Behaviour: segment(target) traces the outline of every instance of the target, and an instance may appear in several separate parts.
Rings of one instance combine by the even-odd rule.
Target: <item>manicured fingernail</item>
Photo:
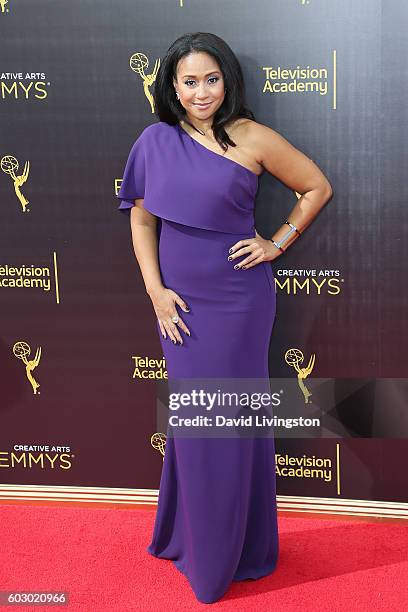
[[[231,255],[230,257],[229,255],[228,260],[231,261],[232,259]]]
[[[171,341],[175,344],[176,344],[176,341],[174,340]]]
[[[234,267],[234,269],[238,269],[239,268],[239,264],[236,264]]]
[[[191,333],[189,331],[185,332],[189,335],[187,336],[191,336]]]
[[[232,253],[233,252],[233,248],[232,247],[229,251],[229,253]]]

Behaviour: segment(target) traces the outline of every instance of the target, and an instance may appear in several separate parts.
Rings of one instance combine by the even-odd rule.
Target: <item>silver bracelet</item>
[[[284,222],[289,225],[291,229],[281,238],[279,242],[274,241],[276,240],[270,239],[273,244],[283,253],[286,252],[281,247],[282,244],[295,232],[300,236],[301,234],[299,230],[292,223],[287,220]]]

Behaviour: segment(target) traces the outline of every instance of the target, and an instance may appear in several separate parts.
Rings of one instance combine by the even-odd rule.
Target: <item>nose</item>
[[[197,101],[201,102],[205,102],[207,99],[207,88],[206,83],[202,83],[201,85],[200,83],[196,92],[196,97]]]

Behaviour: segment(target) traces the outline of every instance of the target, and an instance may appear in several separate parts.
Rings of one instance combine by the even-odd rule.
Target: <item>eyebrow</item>
[[[217,73],[219,74],[221,73],[217,70],[213,70],[215,71],[211,71],[205,74],[204,76],[208,76],[208,75]],[[181,78],[191,77],[195,77],[197,75],[185,74],[184,76],[183,74]]]

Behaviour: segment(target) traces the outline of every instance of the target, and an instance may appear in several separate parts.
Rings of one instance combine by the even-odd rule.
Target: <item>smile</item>
[[[201,104],[197,103],[195,104],[198,108],[202,108],[203,109],[208,107],[212,104],[211,103]]]

